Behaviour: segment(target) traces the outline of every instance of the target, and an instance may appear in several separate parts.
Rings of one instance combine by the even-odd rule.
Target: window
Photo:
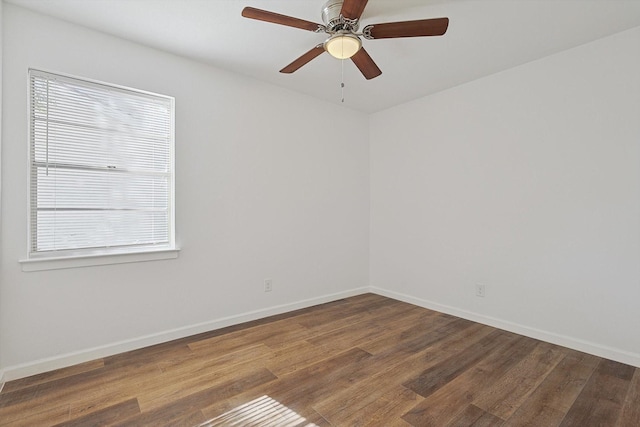
[[[174,98],[31,69],[30,74],[30,118],[29,259],[57,258],[132,253],[175,249],[174,212]]]

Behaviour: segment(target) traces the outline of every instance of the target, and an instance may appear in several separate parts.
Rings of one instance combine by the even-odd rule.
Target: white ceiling
[[[321,10],[325,0],[4,0],[17,5],[156,48],[174,53],[341,105],[340,83],[344,64],[345,106],[365,112],[375,112],[427,95],[640,25],[640,0],[370,0],[361,19],[361,28],[367,24],[448,16],[451,21],[445,36],[401,39],[364,40],[364,45],[384,74],[367,82],[350,61],[338,61],[325,53],[290,76],[277,71],[323,40],[325,35],[240,17],[242,8],[250,6],[321,23]]]

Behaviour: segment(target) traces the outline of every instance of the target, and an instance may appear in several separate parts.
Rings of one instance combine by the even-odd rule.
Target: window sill
[[[106,254],[57,258],[53,257],[49,258],[36,258],[19,260],[23,272],[28,272],[50,270],[106,265],[151,261],[169,259],[174,259],[178,257],[179,249],[165,249],[152,251],[112,254]]]

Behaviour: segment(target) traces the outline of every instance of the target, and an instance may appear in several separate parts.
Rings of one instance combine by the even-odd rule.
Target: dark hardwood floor
[[[146,348],[7,383],[0,395],[0,426],[84,426],[107,425],[136,426],[452,426],[640,426],[640,369],[375,295],[367,294]]]

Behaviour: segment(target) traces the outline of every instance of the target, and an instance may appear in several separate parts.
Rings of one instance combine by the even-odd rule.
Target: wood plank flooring
[[[373,294],[366,294],[158,345],[7,383],[0,395],[0,426],[303,426],[588,426],[640,427],[640,369],[450,316]]]

